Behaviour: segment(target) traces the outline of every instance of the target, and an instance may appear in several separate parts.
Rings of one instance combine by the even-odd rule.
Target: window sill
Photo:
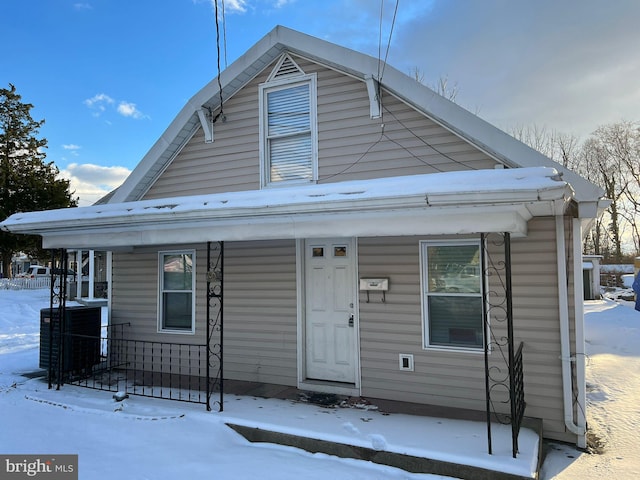
[[[423,350],[428,351],[436,351],[446,353],[457,353],[480,354],[484,354],[484,347],[474,347],[452,346],[445,346],[427,345],[423,345]]]
[[[188,335],[195,335],[195,329],[170,329],[164,328],[166,329],[158,329],[157,333],[166,334]]]

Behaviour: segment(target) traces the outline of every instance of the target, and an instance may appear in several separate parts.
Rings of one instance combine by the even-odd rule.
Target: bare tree
[[[521,126],[512,128],[509,133],[514,137],[548,157],[568,168],[574,170],[578,164],[577,156],[578,158],[579,143],[578,138],[574,135],[561,133],[554,130],[549,130],[544,126],[533,125],[531,126]]]
[[[633,243],[635,252],[640,252],[640,127],[635,122],[622,122],[609,125],[598,130],[610,146],[612,154],[619,158],[626,181],[626,187],[622,193],[622,208],[620,214],[624,219]]]
[[[425,74],[416,66],[409,71],[411,75],[417,82],[427,86],[440,95],[455,103],[459,90],[458,82],[451,83],[447,75],[440,76],[436,82],[432,84],[425,83]]]
[[[612,202],[607,210],[608,218],[607,232],[612,243],[612,258],[618,264],[622,259],[622,236],[624,204],[625,193],[629,187],[629,181],[623,160],[625,149],[621,142],[622,140],[615,125],[599,127],[582,146],[581,163],[587,178],[603,188],[606,196]]]
[[[513,128],[510,133],[516,138],[603,188],[611,204],[603,216],[596,220],[585,241],[585,252],[603,255],[613,261],[618,262],[622,261],[624,246],[631,246],[636,253],[640,253],[640,126],[635,122],[620,122],[599,127],[587,140],[581,143],[574,135],[563,134],[537,125]]]

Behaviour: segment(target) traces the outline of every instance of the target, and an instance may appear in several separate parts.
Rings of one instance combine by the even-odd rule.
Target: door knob
[[[350,314],[349,317],[348,321],[349,327],[354,327],[354,314]]]

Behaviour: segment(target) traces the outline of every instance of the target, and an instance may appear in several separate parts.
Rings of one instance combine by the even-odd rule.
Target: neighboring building
[[[67,297],[80,303],[88,306],[90,305],[94,306],[107,305],[109,287],[111,260],[111,252],[104,251],[84,250],[68,250],[68,258],[69,272],[74,272],[70,276]]]
[[[190,100],[127,179],[101,206],[12,215],[0,225],[10,232],[41,234],[46,248],[112,251],[111,323],[129,323],[129,339],[186,344],[206,343],[213,285],[224,301],[224,329],[216,323],[215,342],[224,338],[224,379],[294,386],[300,389],[485,411],[487,383],[506,387],[490,373],[509,370],[503,359],[508,348],[522,346],[526,416],[543,419],[545,436],[585,446],[585,369],[581,235],[600,211],[602,190],[398,71],[370,57],[278,26]],[[496,400],[495,408],[504,414],[509,409]]]
[[[586,300],[596,300],[601,298],[601,286],[600,277],[601,273],[600,269],[603,256],[599,255],[583,255],[583,276],[584,298]]]

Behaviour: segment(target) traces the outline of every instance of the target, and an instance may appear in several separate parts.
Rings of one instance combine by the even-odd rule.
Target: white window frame
[[[483,251],[480,239],[472,239],[464,240],[424,240],[419,242],[421,290],[422,323],[423,335],[423,349],[430,350],[435,350],[474,353],[484,353],[485,344],[487,341],[487,329],[481,317],[481,326],[483,338],[482,345],[477,346],[451,345],[431,344],[430,339],[430,323],[428,301],[430,296],[472,297],[481,299],[482,309],[485,309],[485,303],[484,298],[487,292],[486,279],[482,272],[480,272],[480,293],[455,293],[429,292],[428,263],[427,249],[431,246],[477,246],[481,255]]]
[[[157,307],[158,315],[158,333],[185,334],[195,334],[196,283],[196,250],[176,250],[174,251],[158,251],[158,303]],[[164,258],[169,255],[191,255],[192,260],[191,298],[191,328],[172,328],[164,327],[163,294],[169,292],[186,292],[189,290],[164,290]]]
[[[264,83],[259,86],[260,144],[260,154],[261,188],[280,186],[286,186],[298,184],[306,184],[316,182],[318,177],[317,100],[317,77],[314,73],[306,75],[298,75],[291,78],[284,78]],[[270,181],[270,155],[269,140],[276,137],[269,137],[267,129],[268,119],[267,97],[270,92],[293,88],[302,85],[309,85],[309,97],[311,156],[311,179],[275,181]]]

